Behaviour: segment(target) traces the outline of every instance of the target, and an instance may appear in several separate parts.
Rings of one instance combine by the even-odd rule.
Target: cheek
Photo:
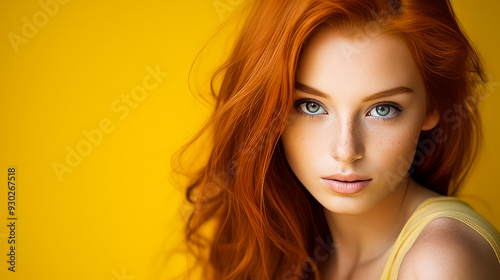
[[[301,178],[301,174],[313,169],[315,164],[318,164],[318,161],[321,157],[321,155],[324,151],[325,140],[318,134],[318,131],[314,124],[309,123],[308,125],[302,122],[298,121],[288,123],[281,137],[287,161],[290,166],[296,175]]]
[[[379,168],[391,173],[391,175],[403,176],[407,173],[411,166],[415,152],[420,131],[412,126],[407,126],[399,129],[393,129],[377,133],[373,135],[373,139],[378,139],[377,141],[373,141],[367,151],[368,155],[373,161],[378,163]]]

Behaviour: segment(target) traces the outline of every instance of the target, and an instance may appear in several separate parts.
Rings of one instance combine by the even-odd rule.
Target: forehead
[[[404,86],[420,89],[423,85],[423,81],[409,49],[404,40],[397,36],[383,33],[375,34],[366,34],[354,37],[346,37],[332,31],[322,31],[313,35],[303,49],[299,61],[296,77],[298,81],[328,93],[367,95],[371,93],[397,86]]]

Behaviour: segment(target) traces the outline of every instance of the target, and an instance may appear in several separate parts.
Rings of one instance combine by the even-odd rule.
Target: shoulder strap
[[[398,272],[403,259],[412,246],[419,235],[428,223],[437,218],[444,217],[448,217],[456,219],[466,224],[484,237],[493,249],[500,263],[500,235],[495,228],[468,205],[454,197],[433,197],[426,200],[420,204],[405,225],[393,246],[391,254],[385,266],[381,279],[397,279]]]

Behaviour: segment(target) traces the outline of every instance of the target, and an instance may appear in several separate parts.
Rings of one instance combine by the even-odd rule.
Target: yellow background
[[[180,244],[182,237],[181,193],[174,187],[170,178],[170,159],[174,151],[189,138],[206,116],[207,109],[199,104],[190,93],[187,79],[191,63],[218,26],[242,0],[222,0],[162,1],[158,0],[86,1],[71,0],[51,7],[52,15],[48,15],[38,1],[3,0],[0,5],[0,174],[7,186],[7,167],[17,167],[16,244],[16,273],[7,271],[7,187],[0,190],[0,279],[113,279],[120,280],[170,278],[183,271],[186,261],[182,254],[170,255],[167,264],[162,265],[168,249]],[[489,97],[481,108],[485,126],[485,140],[483,152],[462,193],[463,197],[499,229],[500,225],[499,185],[496,178],[500,148],[500,127],[498,117],[500,78],[500,46],[497,13],[500,3],[486,0],[476,1],[454,0],[453,4],[460,19],[485,60],[492,79]],[[100,141],[89,142],[83,132],[99,129],[103,121],[114,130],[103,133]],[[150,87],[140,100],[128,104],[120,98],[135,94],[145,80]],[[78,162],[73,157],[73,167],[68,166],[68,150],[79,149],[87,154]],[[170,73],[158,81],[149,79],[147,67]],[[63,173],[59,179],[53,167],[54,162],[66,165],[72,171]],[[23,36],[24,40],[13,45],[12,34]],[[35,30],[24,27],[27,21],[40,25]],[[125,107],[129,109],[128,116],[122,111]],[[214,4],[226,10],[217,10]],[[209,57],[207,63],[216,61]]]

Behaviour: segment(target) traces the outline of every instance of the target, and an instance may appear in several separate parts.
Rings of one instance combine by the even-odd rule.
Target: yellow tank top
[[[399,269],[403,259],[421,232],[430,221],[440,217],[450,217],[458,220],[466,224],[484,237],[493,249],[500,263],[500,234],[495,228],[468,205],[454,197],[433,197],[427,199],[419,205],[407,222],[398,237],[392,248],[391,253],[382,273],[381,280],[393,280],[397,279]]]

